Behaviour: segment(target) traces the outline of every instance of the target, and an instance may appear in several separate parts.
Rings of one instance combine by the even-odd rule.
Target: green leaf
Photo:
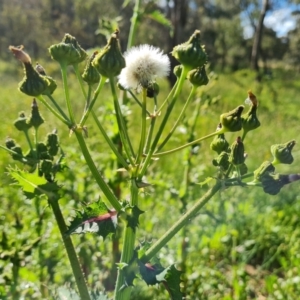
[[[104,238],[110,234],[115,233],[117,224],[117,212],[114,210],[109,210],[106,206],[103,201],[99,200],[99,201],[93,203],[85,207],[83,212],[77,212],[76,217],[72,220],[67,232],[65,233],[68,235],[76,233],[77,234],[89,232],[92,233],[96,233]]]
[[[141,210],[136,206],[127,206],[126,209],[126,211],[130,210],[131,212],[129,215],[128,213],[126,219],[127,221],[127,226],[132,228],[135,231],[139,224],[139,216],[145,212]]]
[[[50,199],[58,199],[59,197],[58,192],[60,187],[54,182],[48,182],[44,177],[39,177],[37,173],[28,173],[19,169],[15,169],[9,168],[8,172],[12,178],[16,181],[16,185],[20,186],[27,198],[31,199],[36,196],[45,195]]]
[[[171,29],[172,28],[172,24],[171,24],[170,20],[168,20],[159,10],[155,10],[148,15],[148,17],[149,17],[158,23]]]
[[[171,265],[158,275],[156,277],[158,281],[159,282],[164,283],[164,284],[166,288],[169,293],[172,300],[182,300],[183,295],[180,290],[180,277],[182,272],[181,272],[175,268],[175,265]]]

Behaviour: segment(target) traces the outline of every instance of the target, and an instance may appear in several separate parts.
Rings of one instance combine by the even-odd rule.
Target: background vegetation
[[[164,7],[150,1],[145,3],[144,10],[135,43],[149,43],[170,51],[174,45],[184,40],[196,28],[201,29],[203,40],[210,58],[211,81],[196,97],[183,126],[177,131],[173,141],[174,145],[186,141],[189,124],[198,101],[202,101],[200,117],[197,124],[197,134],[201,136],[214,131],[220,114],[244,103],[249,87],[255,93],[260,102],[258,114],[262,127],[247,136],[245,146],[248,153],[247,166],[252,170],[270,157],[270,145],[299,138],[299,107],[298,98],[300,85],[299,62],[300,23],[284,38],[278,38],[272,29],[264,30],[260,51],[260,70],[250,70],[253,39],[244,39],[240,13],[247,10],[253,18],[253,26],[257,25],[260,14],[260,3],[253,1],[192,1],[167,1]],[[296,182],[276,196],[265,195],[260,189],[225,189],[207,205],[204,211],[192,221],[161,253],[161,259],[166,262],[177,262],[179,267],[187,273],[183,276],[183,290],[189,299],[298,299],[300,292],[300,244],[300,210],[299,187]],[[0,140],[4,143],[7,136],[15,138],[21,144],[25,144],[25,138],[15,130],[12,124],[20,111],[29,112],[32,99],[18,92],[16,87],[22,76],[19,65],[8,53],[7,46],[23,44],[34,60],[38,60],[60,84],[56,65],[49,61],[49,56],[46,49],[53,43],[60,41],[66,31],[74,35],[84,48],[99,48],[105,44],[105,38],[113,26],[108,20],[118,21],[121,32],[121,43],[125,50],[132,12],[132,2],[123,7],[119,1],[73,1],[65,0],[33,1],[1,0],[0,5],[0,83],[2,111],[1,118]],[[60,240],[59,233],[45,199],[26,200],[5,174],[5,168],[16,163],[2,150],[0,164],[1,173],[0,206],[0,299],[54,299],[58,287],[66,283],[74,285]],[[207,141],[199,145],[199,150],[192,157],[189,173],[189,191],[184,193],[182,184],[185,180],[188,151],[174,155],[169,159],[164,159],[148,174],[153,188],[146,190],[141,208],[148,211],[147,218],[141,217],[139,239],[154,239],[162,234],[193,202],[202,192],[197,184],[218,171],[210,164],[214,156]],[[41,139],[54,128],[58,129],[68,168],[58,180],[63,183],[64,194],[61,202],[64,215],[70,218],[81,205],[98,199],[99,191],[90,177],[74,140],[41,105],[40,110],[47,122],[39,134]],[[92,235],[72,237],[91,287],[110,292],[113,288],[120,245],[114,238],[104,241]],[[89,143],[99,167],[113,187],[120,179],[111,171],[114,160],[90,121],[89,126]],[[114,135],[114,125],[111,118],[112,105],[108,94],[106,99],[98,99],[98,111],[110,135]],[[165,291],[156,287],[147,287],[139,281],[133,299],[166,299]],[[296,144],[294,153],[295,163],[288,167],[281,167],[281,172],[299,172],[299,151]],[[129,116],[132,139],[135,139],[136,107],[131,103]],[[169,82],[161,82],[162,94],[167,92]],[[75,102],[78,91],[74,86],[71,96]],[[126,197],[126,182],[122,182],[122,191]],[[270,9],[280,5],[279,1],[270,4]],[[85,104],[78,102],[78,111]],[[234,135],[229,136],[231,142],[235,139]],[[58,98],[61,90],[55,92]]]

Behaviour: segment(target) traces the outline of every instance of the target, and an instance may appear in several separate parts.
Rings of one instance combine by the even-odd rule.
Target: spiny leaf
[[[109,210],[103,202],[100,200],[85,207],[83,212],[77,212],[76,216],[71,223],[67,232],[65,233],[68,235],[76,233],[78,234],[87,232],[96,233],[104,238],[110,234],[115,233],[116,228],[117,224],[117,212],[114,210]]]
[[[147,284],[148,285],[154,285],[161,282],[157,280],[157,275],[161,273],[165,269],[159,263],[155,264],[147,263],[145,264],[140,261],[138,261],[140,273],[143,279]]]
[[[50,199],[58,199],[59,197],[58,193],[59,187],[56,182],[48,182],[45,178],[41,177],[36,173],[28,173],[17,168],[13,169],[11,168],[8,170],[11,177],[16,181],[16,185],[20,186],[27,198],[31,199],[36,196],[45,195]]]
[[[182,300],[183,295],[180,290],[180,277],[182,272],[176,269],[174,265],[171,265],[158,275],[156,277],[158,281],[163,283],[169,293],[172,300]]]
[[[133,231],[135,231],[139,224],[139,216],[145,212],[141,210],[136,206],[132,206],[130,207],[131,213],[129,214],[127,214],[127,219],[126,217],[127,222],[127,226],[132,228]]]
[[[80,300],[80,298],[78,294],[73,290],[71,288],[65,287],[59,287],[57,290],[58,300]]]

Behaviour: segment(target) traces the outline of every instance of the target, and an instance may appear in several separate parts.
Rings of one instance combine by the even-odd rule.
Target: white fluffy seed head
[[[139,90],[142,87],[147,88],[149,84],[157,78],[164,77],[168,75],[170,70],[170,61],[167,55],[163,54],[163,52],[158,48],[145,44],[129,49],[124,55],[126,62],[126,67],[122,69],[122,70],[119,76],[119,83],[126,89],[131,89],[131,88]]]

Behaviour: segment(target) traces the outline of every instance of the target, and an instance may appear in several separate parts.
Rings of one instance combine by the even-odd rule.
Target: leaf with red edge
[[[85,207],[83,212],[77,212],[76,217],[72,220],[67,232],[65,233],[68,235],[72,234],[91,233],[96,233],[104,238],[110,234],[115,233],[117,224],[117,211],[113,210],[109,210],[103,202],[100,200]]]

